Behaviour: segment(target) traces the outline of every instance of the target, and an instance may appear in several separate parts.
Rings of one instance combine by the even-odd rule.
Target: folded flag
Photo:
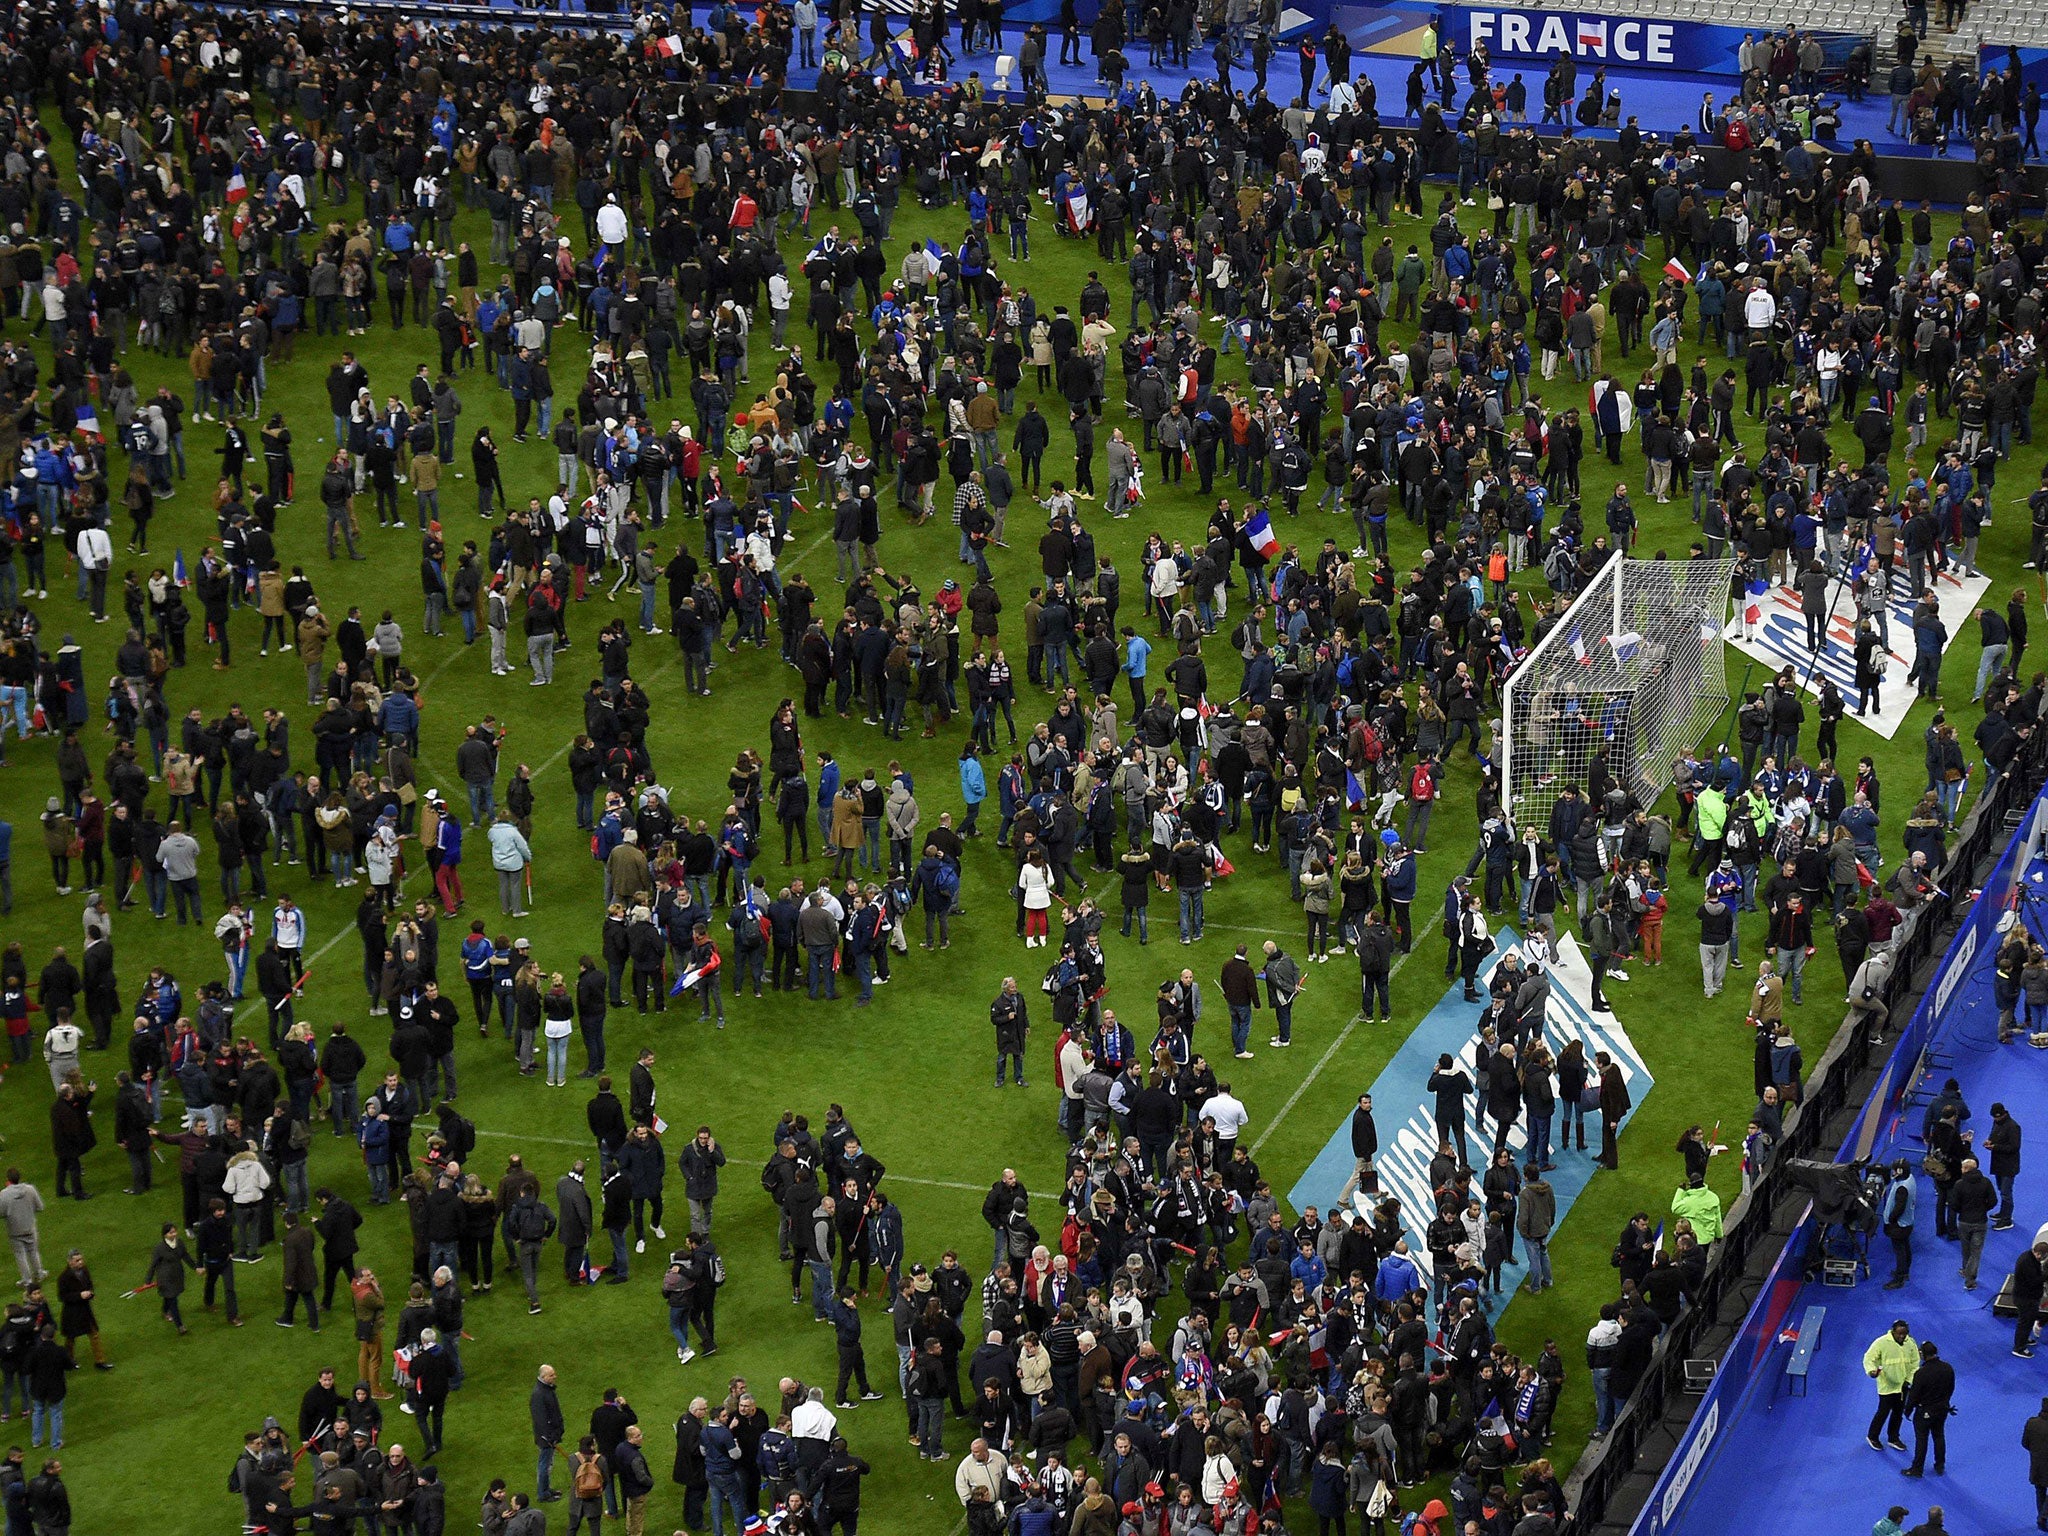
[[[1243,535],[1250,547],[1263,557],[1270,559],[1279,552],[1280,544],[1271,526],[1269,518],[1263,508],[1254,511],[1246,521],[1243,531]]]
[[[1681,284],[1687,284],[1693,282],[1693,277],[1683,264],[1673,257],[1665,263],[1663,269],[1665,274]]]

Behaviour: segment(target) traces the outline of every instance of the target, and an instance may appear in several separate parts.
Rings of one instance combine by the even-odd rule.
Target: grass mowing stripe
[[[594,1145],[590,1140],[504,1131],[478,1126],[476,1130],[478,1135],[493,1138],[572,1147],[588,1147]],[[986,1193],[985,1186],[958,1181],[931,1179],[902,1174],[892,1170],[884,1176],[887,1181],[923,1187],[955,1190],[978,1194]],[[1041,1191],[1032,1198],[1051,1200],[1058,1197]]]
[[[1356,1013],[1294,1090],[1252,1145],[1252,1153],[1255,1157],[1315,1082],[1365,1017],[1363,1009]],[[1397,957],[1389,971],[1389,984],[1416,951],[1416,947],[1439,925],[1440,913],[1429,918],[1417,933],[1409,951]]]

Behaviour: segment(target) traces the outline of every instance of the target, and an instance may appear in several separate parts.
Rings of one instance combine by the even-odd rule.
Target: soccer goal
[[[1611,559],[1518,664],[1504,685],[1499,755],[1503,791],[1512,817],[1546,814],[1550,800],[1567,781],[1585,788],[1592,763],[1603,753],[1606,770],[1647,808],[1670,786],[1674,759],[1711,729],[1728,697],[1722,635],[1727,619],[1733,559],[1647,560]]]

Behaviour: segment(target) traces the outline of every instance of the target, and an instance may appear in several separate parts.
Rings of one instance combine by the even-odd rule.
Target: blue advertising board
[[[1382,5],[1332,5],[1328,14],[1361,53],[1417,58],[1426,32],[1433,27],[1464,58],[1476,43],[1484,43],[1493,60],[1508,63],[1546,62],[1566,53],[1588,67],[1606,65],[1627,69],[1732,77],[1740,75],[1739,50],[1745,39],[1771,35],[1767,30],[1588,10],[1437,5],[1421,0],[1394,0]],[[1309,3],[1301,10],[1314,19],[1318,7]]]

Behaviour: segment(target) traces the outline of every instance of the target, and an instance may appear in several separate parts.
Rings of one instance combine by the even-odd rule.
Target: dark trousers
[[[1931,1440],[1934,1451],[1934,1471],[1938,1475],[1944,1471],[1946,1455],[1945,1421],[1947,1416],[1947,1408],[1935,1410],[1916,1410],[1913,1416],[1914,1436],[1914,1452],[1910,1470],[1917,1472],[1924,1471],[1928,1447]]]
[[[226,1315],[231,1321],[238,1316],[238,1304],[234,1280],[234,1261],[230,1259],[205,1261],[203,1299],[206,1307],[211,1308],[214,1304],[217,1287],[224,1287],[225,1295]]]
[[[335,1293],[337,1277],[345,1284],[352,1279],[352,1255],[338,1258],[330,1251],[323,1250],[323,1268],[322,1305],[331,1311],[335,1304]]]
[[[838,1345],[838,1369],[835,1402],[847,1402],[847,1390],[850,1379],[858,1382],[861,1392],[865,1394],[871,1391],[866,1372],[863,1352],[859,1343]]]
[[[1598,1160],[1611,1170],[1618,1167],[1617,1133],[1618,1129],[1617,1118],[1609,1114],[1603,1109],[1601,1114],[1602,1136],[1602,1145]]]
[[[1903,1393],[1879,1393],[1876,1407],[1867,1432],[1867,1438],[1879,1439],[1881,1427],[1885,1439],[1899,1439],[1904,1415],[1904,1402]]]

